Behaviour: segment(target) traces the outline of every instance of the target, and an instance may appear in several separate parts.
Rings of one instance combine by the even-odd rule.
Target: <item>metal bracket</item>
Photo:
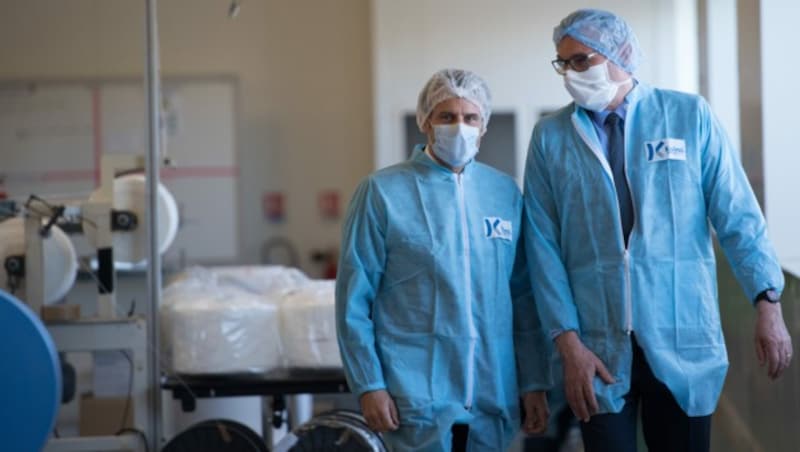
[[[130,231],[135,230],[138,226],[138,219],[135,213],[130,211],[118,210],[111,210],[111,227],[112,231]]]
[[[133,408],[133,427],[145,433],[149,441],[155,433],[149,428],[148,416],[152,411],[148,395],[150,388],[148,383],[147,328],[143,318],[132,318],[116,320],[84,320],[75,322],[47,324],[47,327],[59,352],[79,352],[109,350],[129,350],[133,364],[131,400]],[[134,435],[122,435],[107,437],[52,438],[44,448],[44,452],[103,451],[137,451],[142,449],[142,440]]]

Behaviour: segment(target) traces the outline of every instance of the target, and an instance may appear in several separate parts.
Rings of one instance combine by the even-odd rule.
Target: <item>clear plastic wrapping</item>
[[[280,366],[282,362],[278,308],[275,304],[266,303],[263,297],[231,284],[221,283],[216,274],[208,269],[196,267],[188,270],[165,289],[161,308],[162,328],[162,341],[165,347],[165,354],[173,372],[187,374],[211,374],[257,372],[265,372]]]
[[[335,324],[335,280],[314,280],[288,293],[281,304],[280,314],[282,342],[288,367],[309,368],[336,368],[342,366],[337,340]]]
[[[277,266],[262,267],[193,267],[177,276],[164,291],[161,311],[162,337],[165,357],[173,372],[187,374],[261,373],[280,367],[309,368],[338,368],[342,366],[335,330],[335,280],[312,280],[296,269]]]

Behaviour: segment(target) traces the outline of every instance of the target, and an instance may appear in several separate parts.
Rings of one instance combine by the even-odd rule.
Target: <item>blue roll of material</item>
[[[3,450],[26,452],[37,452],[43,448],[54,426],[62,390],[62,381],[57,351],[47,330],[38,317],[24,304],[8,293],[0,290],[0,364],[3,370],[0,374],[0,442]]]

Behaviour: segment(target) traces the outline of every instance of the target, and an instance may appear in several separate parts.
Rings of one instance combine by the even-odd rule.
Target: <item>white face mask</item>
[[[619,87],[630,82],[630,78],[624,81],[618,82],[611,80],[608,68],[608,59],[602,64],[592,66],[584,72],[577,72],[571,69],[567,71],[564,77],[565,87],[578,105],[592,111],[602,111],[607,107],[615,97]]]
[[[478,151],[478,140],[480,136],[480,129],[463,123],[453,124],[433,125],[434,136],[433,151],[437,157],[454,168],[461,168],[474,158]]]

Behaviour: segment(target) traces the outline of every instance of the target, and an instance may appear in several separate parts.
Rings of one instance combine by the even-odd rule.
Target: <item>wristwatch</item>
[[[772,304],[778,303],[780,300],[778,293],[774,289],[770,288],[770,289],[765,290],[760,293],[756,296],[755,303],[756,304],[762,300]]]

